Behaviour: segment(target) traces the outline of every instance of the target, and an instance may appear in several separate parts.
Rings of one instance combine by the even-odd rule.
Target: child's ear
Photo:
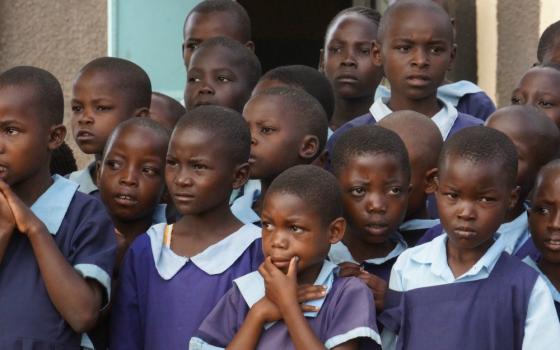
[[[309,163],[312,161],[309,161],[318,155],[319,149],[319,141],[317,137],[313,135],[305,135],[301,144],[299,152],[299,156],[304,159]]]
[[[328,161],[328,150],[326,149],[324,149],[320,154],[311,164],[319,167],[325,169]]]
[[[437,185],[436,182],[438,169],[437,168],[433,168],[429,170],[425,173],[425,175],[423,184],[424,186],[424,192],[427,194],[435,193],[437,189]]]
[[[234,175],[233,188],[236,189],[241,188],[248,181],[250,172],[250,168],[249,163],[248,164],[247,162],[240,165],[236,166]]]
[[[382,61],[381,52],[382,43],[376,40],[372,42],[372,43],[371,57],[373,64],[379,67],[381,67],[383,63]]]
[[[141,108],[136,109],[133,114],[134,117],[149,117],[149,108],[145,107],[141,107]]]
[[[451,69],[451,67],[455,60],[456,56],[457,48],[457,44],[453,44],[453,45],[451,49],[450,58],[449,69]]]
[[[49,135],[48,148],[51,152],[52,151],[56,149],[62,145],[66,136],[67,131],[65,126],[61,124],[59,125],[55,125],[51,126],[49,130]]]
[[[253,41],[247,41],[244,45],[252,51],[254,52],[255,50],[255,45]]]
[[[509,209],[513,209],[517,203],[519,199],[520,186],[516,186],[511,192],[510,194],[509,203]]]
[[[319,72],[324,73],[324,49],[320,49],[319,63],[318,68]]]
[[[343,217],[339,217],[330,223],[329,228],[329,243],[331,244],[335,244],[342,240],[343,237],[346,230],[346,221]]]
[[[101,160],[96,160],[95,163],[95,173],[96,183],[99,184],[100,182],[101,164]]]
[[[434,193],[438,190],[439,184],[439,178],[436,170],[436,174],[434,175],[431,188],[427,188],[426,191],[427,194]]]

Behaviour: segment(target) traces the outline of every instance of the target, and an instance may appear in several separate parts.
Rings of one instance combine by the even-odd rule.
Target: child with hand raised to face
[[[532,239],[534,243],[541,255],[536,259],[527,256],[523,261],[538,271],[548,286],[553,298],[557,314],[560,320],[560,202],[560,160],[555,160],[543,167],[537,177],[536,183],[531,198],[531,207],[529,210],[529,222]]]
[[[0,74],[0,142],[1,146],[0,159],[0,292],[0,349],[44,349],[58,348],[79,349],[83,332],[89,331],[96,325],[100,311],[108,302],[111,294],[111,278],[116,244],[110,219],[99,201],[77,191],[78,185],[57,175],[50,176],[50,160],[53,150],[62,144],[67,131],[63,125],[63,96],[61,86],[53,75],[39,68],[19,66]]]
[[[262,248],[266,258],[259,270],[235,280],[234,285],[204,321],[190,344],[191,349],[227,348],[232,349],[377,349],[379,342],[372,296],[365,284],[353,277],[341,277],[336,274],[337,266],[326,259],[330,246],[340,240],[345,230],[345,221],[342,217],[341,195],[336,179],[326,171],[311,165],[293,166],[281,174],[272,182],[265,197],[262,213]],[[298,284],[324,284],[328,288],[322,298],[311,304],[301,305],[298,301]]]
[[[517,155],[515,146],[504,133],[487,127],[479,126],[463,129],[446,141],[438,162],[437,187],[436,195],[440,218],[445,233],[429,242],[407,250],[400,255],[392,270],[383,314],[379,317],[384,327],[382,338],[384,350],[407,347],[426,349],[543,349],[554,348],[560,340],[560,324],[555,313],[551,296],[544,282],[535,271],[504,251],[504,244],[496,231],[519,199],[516,185]]]
[[[129,61],[113,57],[102,57],[93,60],[87,64],[79,71],[73,84],[71,105],[72,109],[72,130],[74,138],[78,146],[83,153],[95,156],[95,161],[82,170],[71,173],[69,179],[79,184],[79,191],[99,197],[95,165],[101,158],[108,138],[118,124],[127,119],[140,116],[148,116],[151,99],[151,84],[147,73],[139,66]]]
[[[227,108],[215,106],[202,106],[187,113],[177,124],[172,134],[166,158],[165,179],[170,195],[181,218],[173,225],[160,224],[152,226],[147,233],[138,237],[128,250],[121,269],[120,282],[112,312],[111,337],[111,349],[149,348],[154,349],[176,349],[184,347],[201,322],[231,286],[234,279],[257,269],[263,260],[259,228],[251,224],[244,224],[237,220],[229,209],[229,197],[233,189],[242,186],[246,181],[249,173],[250,133],[246,123],[240,114]]]

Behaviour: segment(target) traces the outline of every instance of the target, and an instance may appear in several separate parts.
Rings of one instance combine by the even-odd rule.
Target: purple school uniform
[[[456,107],[459,112],[473,116],[484,121],[493,113],[497,110],[493,102],[488,96],[487,94],[481,91],[476,93],[466,94],[461,97]]]
[[[0,266],[0,349],[5,350],[27,349],[31,350],[78,349],[80,345],[81,334],[76,334],[55,308],[49,296],[28,238],[20,233],[14,232]],[[103,286],[106,299],[110,294],[110,278],[114,262],[116,244],[110,219],[100,202],[82,193],[77,192],[77,185],[55,174],[53,184],[30,208],[45,224],[55,243],[67,261],[84,277],[95,280]]]
[[[355,277],[335,277],[336,265],[326,261],[320,275],[326,271],[325,266],[330,270],[330,283],[325,283],[328,287],[327,294],[319,306],[321,310],[317,313],[305,313],[306,318],[312,330],[328,350],[353,339],[359,338],[360,344],[360,349],[379,349],[380,338],[377,329],[372,294],[364,283]],[[232,288],[204,321],[190,344],[190,350],[225,348],[241,327],[250,309],[249,303],[252,305],[263,296],[249,295],[252,289],[262,289],[264,295],[264,284],[261,276],[259,280],[256,272],[239,279]],[[294,349],[287,327],[282,321],[266,324],[256,349],[281,349],[285,350]]]
[[[397,349],[522,349],[525,325],[530,296],[539,274],[517,259],[503,252],[488,278],[468,282],[454,283],[414,289],[404,292],[389,291],[386,298],[386,308],[379,318],[382,324],[397,335]]]
[[[175,255],[169,247],[169,242],[164,234],[166,228],[166,224],[159,224],[151,227],[146,234],[139,236],[130,247],[124,260],[120,280],[112,311],[110,349],[186,349],[189,340],[200,324],[221,298],[231,287],[234,279],[257,269],[263,260],[260,235],[260,229],[252,225],[245,225],[240,229],[190,259]]]

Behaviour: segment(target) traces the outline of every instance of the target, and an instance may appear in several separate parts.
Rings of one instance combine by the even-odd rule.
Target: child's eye
[[[263,134],[267,135],[272,133],[276,130],[274,128],[268,127],[264,127],[264,126],[260,128],[260,132]]]
[[[105,164],[112,170],[118,169],[120,165],[120,163],[115,160],[111,160],[109,159],[105,161]]]
[[[450,199],[454,200],[458,198],[458,194],[453,192],[448,192],[450,193],[444,193],[444,197],[445,196]]]
[[[491,197],[484,197],[480,198],[480,201],[483,202],[494,202],[495,200],[495,198]]]
[[[337,47],[333,46],[331,47],[329,47],[328,50],[330,53],[335,54],[340,53],[342,51],[341,47]]]
[[[187,43],[186,48],[189,50],[193,51],[198,48],[199,44],[197,43]]]
[[[369,47],[361,48],[360,48],[359,52],[364,55],[369,55],[371,51],[370,47],[368,46]]]
[[[111,110],[112,108],[108,106],[103,106],[101,105],[96,107],[97,111],[103,112]]]
[[[290,228],[291,231],[295,233],[302,233],[304,230],[300,227],[296,225],[291,225]]]
[[[207,169],[207,166],[203,164],[199,163],[196,163],[192,165],[193,169],[198,170],[203,170]]]
[[[81,106],[73,105],[71,108],[74,113],[77,113],[82,111],[84,109]]]
[[[396,48],[399,52],[406,53],[410,50],[410,46],[404,45],[402,46],[397,46]]]
[[[553,104],[549,102],[541,100],[540,99],[537,103],[538,106],[542,108],[549,108],[553,107]]]
[[[350,194],[357,197],[363,196],[365,193],[365,189],[362,187],[354,187],[350,189]]]
[[[166,159],[166,165],[172,167],[174,167],[178,165],[178,162],[176,160],[172,159],[168,159],[170,158]]]
[[[550,210],[548,208],[542,207],[536,206],[538,207],[533,207],[532,210],[533,211],[536,213],[541,215],[545,215],[545,216],[550,214]]]
[[[443,52],[444,52],[444,48],[440,47],[432,47],[430,50],[431,53],[435,54],[439,54]]]
[[[389,192],[393,195],[397,195],[402,193],[402,191],[401,187],[392,187]]]
[[[262,220],[261,222],[261,226],[263,230],[271,231],[270,230],[272,229],[272,225],[267,221]]]
[[[189,77],[188,80],[189,83],[197,83],[201,81],[199,78],[195,77]]]
[[[152,176],[157,175],[159,174],[159,170],[155,168],[151,167],[145,167],[144,169],[143,167],[143,172],[147,175]]]
[[[226,83],[224,82],[231,82],[232,80],[225,76],[218,76],[217,79],[218,81]]]
[[[8,127],[4,129],[5,134],[6,134],[11,136],[19,134],[19,130],[13,127]]]
[[[512,96],[511,99],[511,103],[515,105],[517,105],[522,104],[522,103],[520,98],[516,96]]]

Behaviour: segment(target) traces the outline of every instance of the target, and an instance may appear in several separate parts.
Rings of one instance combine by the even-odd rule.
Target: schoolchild
[[[180,118],[184,115],[186,111],[184,107],[176,100],[164,94],[157,92],[153,92],[152,95],[150,108],[149,117],[162,125],[166,128],[171,131],[174,127]]]

